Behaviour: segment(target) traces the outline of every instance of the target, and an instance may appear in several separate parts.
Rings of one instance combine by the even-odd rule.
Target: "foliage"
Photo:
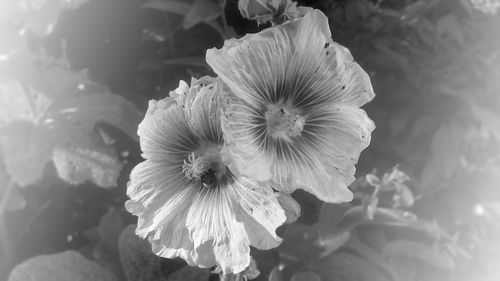
[[[14,1],[0,0],[0,107],[0,278],[7,280],[217,280],[218,276],[209,270],[188,267],[180,260],[162,259],[152,254],[149,244],[133,234],[134,219],[123,210],[129,170],[140,161],[136,131],[149,99],[163,97],[178,84],[178,80],[211,74],[204,58],[205,49],[222,45],[224,39],[239,36],[268,27],[242,18],[236,1],[205,0],[89,1],[32,0]],[[261,272],[255,280],[495,280],[500,274],[497,264],[500,260],[500,193],[496,185],[500,179],[500,17],[492,7],[488,10],[477,1],[431,0],[334,0],[310,0],[297,3],[321,9],[329,16],[334,40],[349,48],[356,60],[369,73],[377,97],[364,108],[377,126],[370,145],[358,162],[357,181],[350,186],[356,198],[349,204],[325,204],[305,192],[297,191],[292,195],[300,204],[301,213],[296,222],[281,227],[278,232],[283,239],[281,246],[267,252],[251,250],[257,268],[249,268],[246,272]]]

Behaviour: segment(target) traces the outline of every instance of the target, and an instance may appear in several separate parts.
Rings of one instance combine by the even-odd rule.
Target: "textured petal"
[[[193,80],[190,86],[182,82],[177,90],[171,92],[169,97],[159,101],[151,101],[145,119],[141,123],[138,131],[145,161],[136,166],[131,173],[127,193],[130,198],[126,203],[126,210],[139,217],[136,232],[139,236],[148,238],[152,245],[152,249],[157,255],[168,258],[181,257],[189,264],[204,267],[218,266],[225,273],[237,273],[243,271],[250,264],[250,245],[262,248],[276,247],[282,241],[275,233],[277,227],[285,221],[285,216],[271,188],[259,185],[242,177],[237,171],[232,172],[234,161],[227,152],[220,152],[224,141],[220,121],[225,85],[217,79],[205,77],[198,80]],[[214,182],[207,181],[206,166],[216,170],[218,174]],[[189,173],[193,167],[197,168],[196,173]]]
[[[312,10],[305,15],[301,22],[298,26],[294,37],[294,41],[296,48],[296,52],[304,55],[313,51],[317,48],[322,48],[326,42],[331,39],[331,33],[329,28],[328,19],[321,11],[317,10]]]
[[[278,201],[277,194],[269,187],[257,185],[254,181],[248,178],[242,177],[233,184],[233,188],[239,201],[242,212],[240,212],[240,220],[244,222],[246,230],[252,246],[262,250],[274,248],[281,244],[282,239],[276,235],[276,229],[286,221],[286,216],[284,211]]]
[[[131,179],[127,191],[127,195],[131,198],[125,204],[128,211],[135,215],[139,216],[138,226],[136,232],[140,237],[145,237],[160,226],[170,221],[177,212],[189,205],[191,199],[194,195],[194,190],[190,187],[190,183],[179,172],[175,173],[168,172],[169,167],[164,165],[164,163],[154,163],[148,160],[141,163],[134,168],[131,174]]]
[[[223,81],[228,85],[235,95],[241,98],[251,105],[256,108],[273,101],[277,98],[274,94],[278,91],[280,84],[284,79],[286,64],[293,51],[291,32],[296,28],[297,22],[290,22],[279,26],[281,28],[269,28],[258,34],[249,34],[241,39],[236,40],[232,39],[225,42],[224,46],[221,50],[213,49],[207,50],[206,60]]]
[[[358,106],[365,103],[375,97],[368,76],[354,61],[349,51],[344,47],[332,41],[327,19],[323,13],[317,10],[311,10],[303,19],[293,21],[268,29],[256,34],[250,34],[239,40],[227,40],[221,50],[214,49],[208,50],[206,58],[208,63],[237,96],[253,107],[258,110],[264,105],[282,100],[291,100],[300,105],[306,106],[310,103],[315,104],[325,102],[339,102],[352,103]]]
[[[152,244],[152,251],[159,256],[167,258],[172,258],[179,257],[185,260],[189,265],[207,268],[217,265],[217,261],[213,252],[213,246],[210,240],[199,247],[195,248],[192,240],[190,237],[188,228],[186,226],[187,209],[184,209],[183,211],[177,214],[171,222],[160,227],[154,235],[150,235],[149,239]]]
[[[234,166],[241,174],[263,181],[270,180],[277,184],[276,189],[289,192],[301,187],[327,202],[343,202],[352,200],[352,194],[347,187],[354,179],[355,165],[362,150],[368,146],[374,125],[358,107],[371,100],[374,95],[368,74],[355,62],[348,49],[332,41],[327,18],[323,13],[317,10],[311,10],[302,19],[289,22],[240,39],[227,41],[221,50],[207,50],[207,62],[228,86],[231,90],[224,102],[224,115],[221,127],[225,135],[226,150],[234,162]],[[274,125],[267,115],[270,108],[281,108],[304,119],[304,125],[298,129],[300,133],[289,137],[273,133]]]
[[[290,195],[286,193],[280,192],[278,194],[278,201],[285,212],[286,216],[286,222],[287,224],[292,223],[294,223],[301,214],[301,209],[299,203]]]
[[[144,120],[139,124],[138,133],[140,137],[140,144],[143,152],[142,156],[146,159],[162,161],[171,161],[177,163],[184,158],[187,153],[194,151],[199,147],[199,142],[197,137],[190,129],[188,121],[181,106],[178,105],[176,100],[169,97],[159,101],[151,100]]]
[[[250,261],[249,250],[250,243],[246,233],[244,224],[236,219],[237,206],[235,206],[231,194],[233,191],[227,188],[222,189],[214,190],[203,189],[199,190],[187,214],[186,225],[189,230],[195,249],[210,241],[213,241],[213,251],[218,264],[225,274],[229,272],[235,273],[240,272],[248,266]]]
[[[215,144],[222,145],[223,141],[220,122],[223,97],[223,84],[217,79],[209,77],[205,77],[199,80],[192,79],[192,88],[186,99],[185,108],[189,112],[185,115],[189,117],[189,125],[196,135],[203,139],[205,141]]]

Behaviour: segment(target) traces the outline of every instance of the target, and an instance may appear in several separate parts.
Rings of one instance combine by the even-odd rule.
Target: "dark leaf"
[[[160,258],[153,253],[149,242],[138,237],[135,233],[136,225],[128,225],[120,235],[118,240],[120,261],[122,265],[123,270],[128,281],[158,281],[163,280],[160,264]]]
[[[16,266],[10,274],[8,281],[24,281],[28,280],[35,281],[66,281],[70,280],[115,281],[115,277],[96,263],[85,258],[77,252],[73,251],[68,251],[56,254],[38,256],[30,259]]]

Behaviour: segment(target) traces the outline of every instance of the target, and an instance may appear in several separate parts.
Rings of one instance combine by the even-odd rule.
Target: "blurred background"
[[[222,47],[224,39],[242,36],[268,27],[242,18],[235,0],[0,0],[0,280],[18,281],[109,280],[218,280],[218,275],[206,270],[187,268],[183,261],[162,259],[152,254],[147,243],[133,235],[134,218],[123,209],[129,172],[141,159],[136,129],[146,109],[148,100],[163,98],[182,81],[213,74],[204,59],[206,48]],[[500,281],[500,1],[462,0],[309,0],[297,4],[321,9],[329,18],[334,40],[350,49],[356,61],[369,73],[376,95],[375,99],[364,107],[377,126],[370,145],[362,154],[357,167],[357,180],[351,187],[356,199],[350,204],[324,204],[300,190],[292,195],[302,206],[302,214],[295,223],[278,229],[285,242],[278,248],[267,252],[251,250],[257,266],[246,271],[249,279],[256,270],[261,273],[255,280],[431,281],[452,280]]]

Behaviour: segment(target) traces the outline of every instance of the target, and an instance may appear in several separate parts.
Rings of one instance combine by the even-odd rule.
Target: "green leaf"
[[[68,92],[53,103],[46,114],[46,119],[55,121],[55,125],[65,132],[71,140],[77,143],[81,140],[84,144],[88,144],[88,135],[91,134],[96,123],[100,122],[104,122],[120,129],[131,137],[137,140],[137,126],[142,119],[143,114],[137,107],[122,97],[112,93],[105,87],[91,83],[83,85],[73,85],[79,88]]]
[[[431,149],[433,162],[436,168],[446,179],[451,177],[457,170],[459,166],[460,162],[460,158],[461,152],[460,153],[461,138],[459,133],[455,127],[451,127],[443,126],[435,133],[432,140]]]
[[[28,121],[33,123],[37,123],[43,115],[51,103],[51,100],[45,96],[34,90],[28,90],[20,81],[6,77],[2,77],[0,80],[0,128],[6,126],[10,123],[16,121]]]
[[[281,269],[280,271],[279,267],[274,267],[271,271],[269,275],[269,281],[282,281],[283,279]]]
[[[56,147],[53,152],[52,157],[54,164],[60,178],[69,183],[74,185],[83,183],[88,180],[89,180],[99,186],[106,188],[114,187],[115,186],[121,170],[124,164],[120,161],[114,151],[107,149],[108,150],[103,150],[96,147],[98,149],[86,149],[77,147],[68,146],[64,147]]]
[[[48,130],[44,127],[38,127],[30,122],[22,121],[11,123],[8,127],[1,130],[0,139],[0,148],[2,151],[7,171],[13,181],[21,186],[25,186],[33,183],[39,179],[42,175],[45,164],[51,160],[53,146],[55,136]]]
[[[77,8],[89,0],[28,0],[26,1],[13,1],[7,5],[2,4],[2,11],[0,11],[0,19],[4,21],[23,26],[23,27],[36,33],[41,36],[45,36],[52,32],[55,24],[56,24],[60,14],[65,10]]]
[[[99,225],[87,232],[87,238],[95,243],[95,245],[92,250],[92,257],[107,269],[113,272],[118,279],[122,280],[124,279],[123,272],[119,259],[118,243],[119,237],[126,225],[125,221],[120,210],[116,209],[110,209],[100,220]]]
[[[326,258],[314,265],[321,277],[322,281],[346,281],[359,280],[382,281],[392,280],[387,274],[372,263],[350,252],[339,251],[332,254]]]
[[[96,263],[85,258],[79,253],[75,251],[68,251],[49,255],[43,255],[32,258],[16,266],[11,273],[7,281],[24,281],[28,280],[33,281],[66,281],[70,280],[93,281],[116,281],[115,277]]]
[[[170,274],[166,280],[167,281],[206,281],[209,279],[210,275],[210,271],[207,269],[203,269],[195,267],[187,266],[185,266],[175,271],[171,274]]]
[[[152,252],[149,242],[138,237],[135,233],[136,225],[129,225],[121,233],[118,240],[120,261],[126,277],[127,281],[158,281],[163,280],[160,264],[161,259]]]
[[[104,122],[120,129],[133,138],[137,140],[136,130],[139,123],[142,119],[142,112],[131,103],[123,98],[110,92],[107,88],[89,81],[84,72],[73,73],[59,68],[50,68],[45,77],[53,77],[49,79],[32,81],[32,85],[57,97],[52,103],[45,99],[36,99],[30,98],[25,102],[21,102],[14,109],[29,107],[34,113],[30,115],[27,114],[18,119],[30,120],[11,125],[3,131],[0,140],[8,172],[16,183],[24,186],[32,183],[39,179],[46,163],[52,159],[61,178],[73,184],[78,184],[88,180],[102,187],[111,187],[116,186],[116,180],[123,165],[119,160],[115,152],[100,139],[98,134],[94,130],[96,123]],[[56,75],[60,80],[58,84],[54,83]],[[9,100],[9,95],[5,102]]]
[[[168,65],[181,65],[190,66],[207,67],[208,69],[208,65],[206,62],[205,58],[199,57],[179,57],[181,58],[177,58],[163,61],[163,64]]]
[[[413,258],[420,260],[434,266],[448,270],[453,270],[455,266],[454,261],[450,255],[441,249],[436,246],[430,246],[426,244],[414,241],[404,240],[394,240],[387,244],[382,251],[382,254],[388,257],[393,256],[401,256]]]
[[[475,116],[483,127],[492,134],[499,138],[500,138],[500,117],[497,112],[495,112],[485,107],[483,107],[473,104],[471,107],[473,112]]]
[[[302,271],[294,274],[290,280],[291,281],[320,281],[322,280],[320,276],[316,273],[311,271]]]
[[[183,23],[183,28],[188,29],[200,23],[207,21],[213,20],[220,16],[224,11],[224,5],[221,1],[217,0],[195,0],[189,11],[185,16]]]
[[[141,6],[144,8],[148,8],[157,10],[165,12],[169,12],[185,16],[190,10],[192,5],[190,1],[180,0],[151,0],[153,1],[149,1],[143,5]]]

